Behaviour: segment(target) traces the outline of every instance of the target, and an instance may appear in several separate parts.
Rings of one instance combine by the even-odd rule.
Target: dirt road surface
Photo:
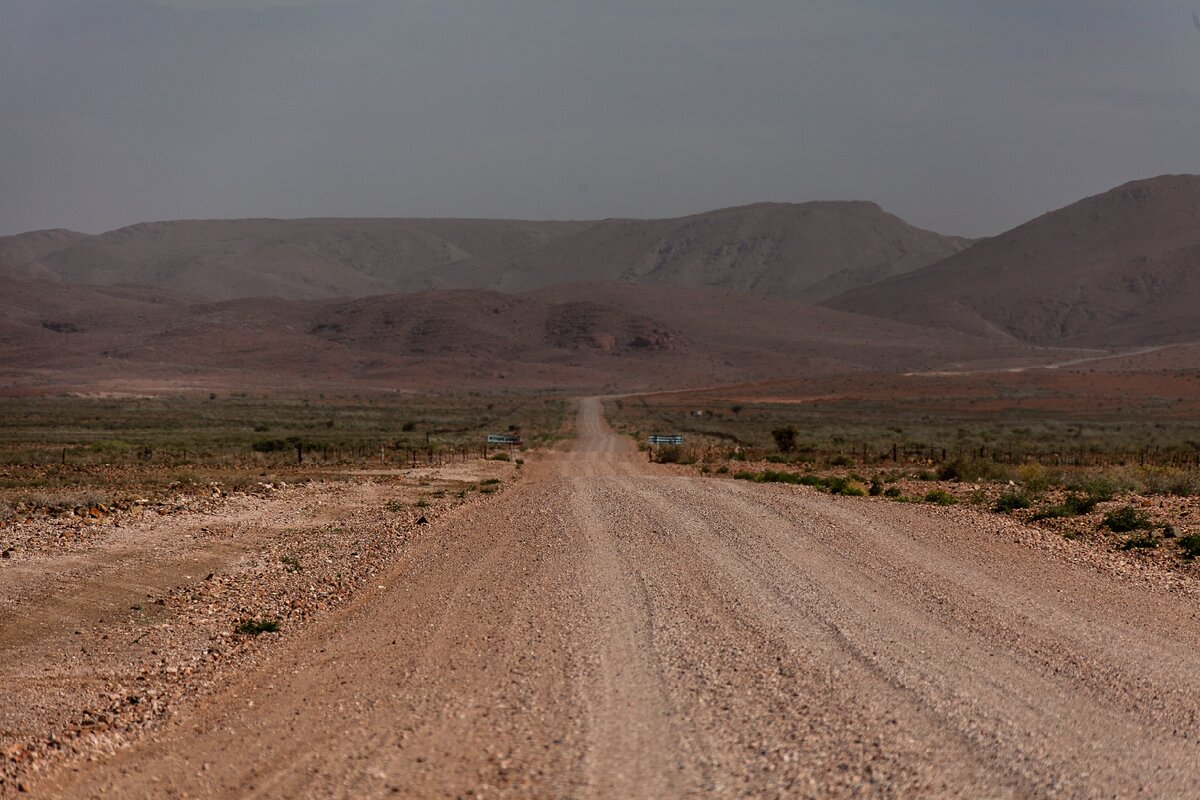
[[[1013,541],[1007,520],[711,478],[688,477],[643,462],[602,420],[597,400],[583,402],[575,448],[534,465],[530,479],[491,503],[445,515],[372,589],[279,648],[264,664],[181,713],[154,737],[97,764],[87,764],[31,788],[46,797],[780,797],[1200,797],[1200,621],[1195,600],[1089,568]]]

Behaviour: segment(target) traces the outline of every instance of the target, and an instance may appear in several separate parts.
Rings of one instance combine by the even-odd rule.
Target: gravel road
[[[346,607],[324,616],[222,692],[189,706],[151,740],[33,787],[36,794],[54,797],[597,797],[1200,797],[1200,618],[1195,600],[1068,561],[1016,541],[1009,520],[711,478],[688,477],[643,462],[602,420],[597,400],[582,403],[575,448],[532,465],[530,478],[492,502],[448,513],[408,546],[392,572]]]

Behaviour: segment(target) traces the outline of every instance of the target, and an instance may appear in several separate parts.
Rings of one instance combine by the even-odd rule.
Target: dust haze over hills
[[[757,204],[676,219],[545,222],[494,220],[251,220],[145,223],[94,237],[56,229],[0,238],[0,378],[11,391],[149,385],[175,389],[213,386],[410,388],[490,386],[619,389],[680,387],[850,371],[962,369],[1060,361],[1077,355],[1071,348],[1127,348],[1199,339],[1200,177],[1166,176],[1126,185],[1041,217],[1000,236],[975,242],[916,229],[868,202]]]

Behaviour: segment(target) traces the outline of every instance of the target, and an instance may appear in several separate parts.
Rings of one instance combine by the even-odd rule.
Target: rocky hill
[[[1125,347],[1200,340],[1200,176],[1180,174],[1133,182],[1042,216],[1004,234],[984,241],[935,265],[833,298],[828,307],[916,324],[1044,344],[1099,347]]]
[[[869,202],[816,202],[799,204],[765,203],[719,210],[676,219],[650,220],[608,220],[524,251],[468,259],[428,273],[431,284],[521,292],[563,283],[608,281],[718,289],[813,302],[928,265],[963,250],[969,241],[917,229]]]

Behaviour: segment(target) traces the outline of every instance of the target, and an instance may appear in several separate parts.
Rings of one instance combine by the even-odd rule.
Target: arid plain
[[[870,203],[759,204],[670,220],[255,220],[146,223],[97,236],[49,230],[0,239],[0,646],[2,793],[54,797],[691,797],[1186,797],[1200,790],[1196,556],[1200,556],[1200,281],[1200,176],[1163,176],[1119,187],[979,242],[917,229]],[[520,433],[525,449],[483,450],[486,433]],[[647,450],[650,433],[683,434],[683,447]]]

